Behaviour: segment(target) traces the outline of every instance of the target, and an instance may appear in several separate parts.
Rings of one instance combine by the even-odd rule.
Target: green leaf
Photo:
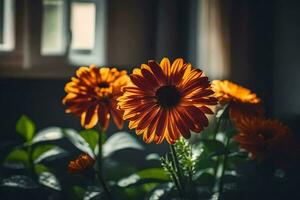
[[[79,132],[80,136],[85,139],[85,141],[89,144],[90,148],[94,151],[96,146],[98,143],[99,138],[99,134],[103,134],[101,133],[99,133],[95,130],[91,129],[87,130],[84,130]]]
[[[196,180],[199,185],[203,186],[207,186],[212,187],[214,184],[214,180],[215,182],[214,176],[206,172],[201,173],[199,176],[198,176]]]
[[[231,129],[229,130],[224,133],[227,137],[231,138],[239,132],[235,129]]]
[[[56,146],[44,152],[37,157],[34,161],[35,164],[40,163],[40,162],[45,160],[47,161],[51,161],[62,158],[67,156],[68,154],[65,150],[59,147],[56,147]]]
[[[84,194],[83,200],[92,200],[101,199],[101,197],[103,194],[102,190],[100,190],[100,188],[96,186],[88,186]]]
[[[16,149],[12,151],[8,154],[8,155],[5,160],[5,162],[17,162],[15,161],[21,162],[25,165],[28,165],[29,159],[28,153],[24,150],[20,149]]]
[[[70,198],[76,200],[80,200],[84,199],[85,189],[79,186],[73,186],[72,189],[72,198]]]
[[[125,132],[119,132],[112,135],[112,136],[107,139],[103,146],[103,157],[107,157],[118,151],[125,149],[129,149],[144,150],[144,147],[132,136],[129,133]]]
[[[199,156],[196,163],[196,169],[201,169],[214,168],[216,165],[216,161],[212,159],[210,151],[203,149],[202,150],[202,151]]]
[[[121,179],[118,183],[119,186],[122,187],[126,187],[140,185],[147,183],[151,183],[160,182],[170,181],[169,175],[161,168],[148,168],[150,169],[145,169],[131,175],[125,178]]]
[[[92,156],[94,153],[90,146],[89,145],[85,140],[85,139],[78,134],[75,130],[71,129],[64,129],[63,132],[64,134],[72,144],[80,150]]]
[[[162,183],[164,184],[159,184],[151,193],[148,199],[151,200],[158,200],[162,199],[167,196],[167,194],[171,191],[173,187],[173,183]]]
[[[18,121],[16,125],[16,130],[20,135],[24,137],[24,138],[27,142],[32,140],[32,139],[34,135],[35,129],[35,125],[32,121],[31,119],[24,115],[18,120]]]
[[[55,145],[50,145],[44,144],[46,145],[40,145],[35,147],[33,153],[33,160],[35,160],[41,155],[47,151],[53,148],[54,146]]]
[[[49,172],[44,172],[39,175],[39,183],[45,186],[53,189],[56,190],[60,191],[61,190],[61,186],[58,180],[55,175]]]
[[[22,175],[14,175],[10,177],[2,180],[0,184],[0,186],[12,187],[16,187],[26,189],[33,189],[38,187],[38,185],[30,178],[26,176]]]
[[[57,127],[49,127],[37,132],[32,141],[32,143],[35,143],[48,141],[57,140],[63,138],[63,132],[61,128]]]
[[[51,170],[47,169],[49,168],[42,164],[36,164],[35,167],[35,171],[37,174],[41,174],[43,172],[47,172]]]
[[[217,140],[203,140],[201,141],[205,147],[206,148],[211,152],[216,153],[225,152],[225,147],[223,143]]]
[[[148,168],[150,169],[145,169],[140,171],[135,174],[139,175],[142,179],[148,178],[152,178],[162,180],[168,181],[169,180],[169,176],[165,171],[164,169],[160,168]]]
[[[235,169],[240,166],[246,164],[248,162],[248,158],[247,154],[237,153],[231,153],[233,154],[228,154],[226,165],[226,168],[229,169]]]

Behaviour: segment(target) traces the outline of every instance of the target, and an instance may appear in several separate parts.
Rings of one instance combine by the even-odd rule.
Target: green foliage
[[[33,160],[39,159],[37,158],[40,156],[47,151],[48,151],[54,147],[54,145],[50,145],[47,144],[43,145],[39,145],[35,147],[32,155]]]
[[[28,166],[29,162],[29,156],[27,152],[25,150],[21,149],[16,149],[12,151],[8,154],[8,155],[5,160],[5,162],[21,162],[26,166]]]
[[[204,147],[205,150],[215,153],[224,153],[225,151],[225,147],[223,143],[217,140],[201,140],[201,143],[203,143]]]
[[[46,159],[48,160],[55,159],[66,153],[63,149],[51,144],[42,144],[39,142],[46,142],[50,140],[53,140],[62,138],[62,133],[61,129],[56,127],[45,129],[39,132],[35,136],[35,126],[33,122],[26,116],[22,116],[18,121],[16,125],[16,132],[23,136],[25,140],[23,144],[19,147],[11,151],[7,156],[4,163],[4,166],[15,168],[21,168],[16,164],[22,163],[27,172],[29,176],[19,175],[14,175],[10,177],[2,179],[0,186],[7,187],[15,187],[25,189],[33,189],[38,188],[42,186],[56,190],[61,190],[58,180],[55,175],[50,172],[49,168],[42,164],[40,162]]]
[[[195,172],[195,167],[196,163],[194,157],[193,159],[192,149],[191,145],[188,142],[188,141],[182,138],[175,143],[175,148],[178,160],[184,174],[184,176],[189,177],[191,177]]]
[[[73,186],[71,189],[72,195],[72,199],[76,200],[80,200],[84,199],[85,189],[83,187],[79,186]]]
[[[163,182],[168,181],[170,180],[168,174],[161,168],[148,168],[150,169],[145,169],[137,172],[125,178],[121,179],[118,183],[119,186],[122,187],[127,187],[132,186],[143,185],[147,183]]]
[[[62,139],[64,135],[63,136],[63,132],[62,128],[56,127],[50,127],[43,129],[37,132],[33,138],[32,141],[33,144],[36,143],[42,142],[46,142],[55,140]]]
[[[35,125],[30,118],[24,115],[23,115],[18,121],[16,125],[16,129],[17,133],[18,133],[28,142],[30,142],[32,139],[34,135],[35,131]]]
[[[65,150],[57,146],[53,146],[53,147],[47,150],[45,149],[47,148],[43,149],[47,151],[42,152],[39,156],[35,158],[34,163],[39,163],[45,160],[50,161],[51,161],[64,157],[69,154],[65,151]]]
[[[90,146],[82,136],[76,131],[72,129],[64,129],[63,132],[66,137],[75,147],[84,152],[90,155],[94,155],[94,151],[92,150]]]
[[[55,175],[49,172],[43,172],[39,174],[39,183],[47,187],[55,190],[59,190],[59,191],[61,190],[61,186],[58,180]]]
[[[214,168],[216,165],[216,160],[215,160],[210,156],[212,155],[210,151],[203,149],[202,150],[200,154],[196,160],[196,170],[201,170],[210,168]]]
[[[103,145],[103,157],[108,157],[114,153],[121,150],[127,149],[144,150],[144,148],[133,136],[126,132],[116,132],[118,133],[114,133],[111,137],[110,136],[107,140]]]
[[[158,200],[162,199],[167,198],[168,195],[171,190],[173,189],[174,185],[172,183],[168,182],[169,183],[163,183],[156,186],[150,193],[148,199],[151,200]]]
[[[41,173],[50,171],[49,168],[42,164],[36,164],[35,167],[35,173],[37,174],[41,174]]]
[[[211,174],[206,172],[201,172],[203,173],[200,173],[196,180],[194,181],[196,181],[198,185],[203,186],[213,187],[215,181],[215,177]]]
[[[83,199],[86,200],[90,200],[105,199],[104,197],[103,199],[104,195],[104,191],[103,193],[101,189],[100,191],[100,188],[96,186],[88,186],[84,194],[84,195]]]
[[[96,146],[98,143],[99,138],[99,134],[103,134],[102,133],[98,133],[96,130],[90,129],[88,130],[83,130],[79,132],[79,135],[83,138],[84,138],[87,143],[89,144],[90,148],[94,151]]]
[[[21,188],[26,189],[33,189],[38,187],[38,184],[30,178],[26,176],[22,175],[13,175],[12,177],[6,178],[1,181],[0,186],[13,187]]]
[[[172,161],[170,160],[168,155],[164,156],[166,157],[161,157],[161,164],[163,168],[168,174],[172,181],[173,182],[177,184],[178,184],[178,177],[176,176],[177,172],[174,166],[173,165]]]
[[[150,169],[145,169],[140,171],[136,173],[141,179],[151,178],[161,180],[167,181],[169,180],[169,176],[166,173],[162,168],[148,168]]]

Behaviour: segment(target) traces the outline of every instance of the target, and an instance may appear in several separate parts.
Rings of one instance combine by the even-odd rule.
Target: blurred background
[[[212,79],[229,79],[253,90],[262,98],[268,115],[282,120],[288,124],[296,131],[300,129],[300,95],[298,91],[300,84],[299,76],[300,72],[300,2],[295,0],[147,0],[23,0],[0,0],[0,106],[1,138],[2,142],[16,140],[15,123],[22,114],[26,114],[36,122],[38,129],[50,126],[70,127],[80,129],[79,118],[65,114],[61,101],[65,94],[64,86],[75,73],[77,67],[83,65],[113,66],[130,71],[134,67],[153,59],[159,60],[165,57],[173,58],[182,57],[194,66],[203,70]]]

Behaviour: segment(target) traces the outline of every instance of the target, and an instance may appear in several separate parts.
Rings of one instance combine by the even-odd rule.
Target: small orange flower
[[[127,71],[119,71],[115,68],[110,69],[108,68],[97,68],[91,65],[90,67],[80,67],[76,73],[76,77],[72,77],[71,81],[65,85],[65,90],[67,94],[63,100],[63,104],[67,105],[66,113],[73,113],[81,118],[81,125],[87,129],[93,128],[98,122],[102,128],[107,129],[109,122],[110,116],[112,116],[113,120],[118,128],[121,129],[123,125],[122,115],[123,113],[117,107],[117,103],[116,99],[121,95],[121,88],[126,85],[127,85],[130,80],[126,72]]]
[[[192,68],[191,64],[185,62],[180,58],[175,60],[172,65],[168,58],[164,58],[159,64],[151,59],[147,64],[142,64],[140,69],[135,69],[130,77],[133,84],[124,88],[124,94],[118,99],[120,108],[124,110],[124,120],[129,119],[129,129],[135,128],[138,135],[143,134],[143,138],[146,143],[154,142],[160,144],[165,138],[170,145],[180,138],[181,135],[188,139],[191,135],[190,131],[198,132],[202,131],[204,127],[208,126],[208,119],[206,114],[213,114],[209,106],[217,104],[217,99],[212,96],[214,92],[211,89],[208,79],[201,70]]]
[[[256,94],[252,92],[248,89],[233,83],[227,80],[216,80],[212,81],[212,89],[213,89],[215,93],[215,97],[218,99],[221,104],[229,104],[229,111],[231,119],[236,120],[237,120],[243,117],[248,116],[263,117],[264,113],[264,110],[262,106],[260,98],[258,98]]]
[[[94,165],[95,161],[92,157],[85,153],[84,153],[80,155],[74,160],[70,161],[70,162],[68,166],[68,171],[71,173],[80,173],[85,171],[90,168]]]
[[[241,148],[251,153],[251,157],[255,159],[255,158],[261,160],[265,159],[270,158],[277,160],[281,160],[288,151],[290,147],[288,145],[292,135],[288,127],[279,122],[275,120],[271,120],[259,118],[255,118],[243,118],[236,123],[236,125],[240,133],[233,138],[239,143]]]

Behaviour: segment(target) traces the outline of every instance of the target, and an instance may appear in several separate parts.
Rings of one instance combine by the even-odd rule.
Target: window
[[[0,0],[0,51],[12,51],[14,48],[14,1],[12,0]]]
[[[95,41],[95,36],[96,8],[95,3],[78,2],[74,2],[71,6],[71,22],[72,38],[71,49],[76,51],[77,50],[85,51],[89,52],[93,50]]]
[[[90,64],[103,65],[105,60],[105,42],[106,0],[48,0],[34,1],[30,0],[26,1],[4,0],[0,0],[0,71],[9,74],[7,69],[15,70],[19,68],[27,68],[26,75],[31,70],[37,73],[53,74],[63,72],[73,71],[70,66],[88,65]]]
[[[70,48],[69,57],[70,61],[76,65],[82,65],[93,64],[100,65],[105,63],[105,37],[106,5],[104,0],[100,1],[94,0],[73,0],[70,7],[71,9],[70,18],[71,35],[71,44]]]
[[[65,25],[65,17],[64,19],[65,6],[63,0],[43,0],[43,14],[42,35],[42,39],[41,54],[44,55],[62,55],[65,51],[66,46],[64,41],[66,41],[66,30],[64,29]]]

